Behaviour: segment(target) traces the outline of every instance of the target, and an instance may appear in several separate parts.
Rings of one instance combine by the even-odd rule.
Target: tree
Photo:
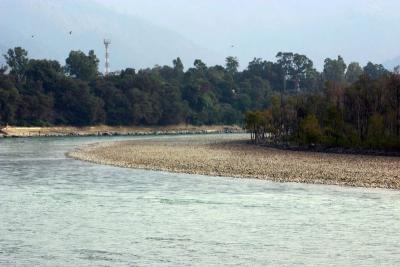
[[[230,56],[226,58],[225,62],[226,62],[225,66],[227,71],[232,75],[236,73],[237,73],[239,65],[238,59],[235,57]]]
[[[307,78],[307,74],[311,74],[313,67],[313,62],[308,58],[304,55],[296,54],[294,54],[293,61],[292,73],[291,74],[294,80],[295,84],[295,89],[300,92],[300,82],[306,79]]]
[[[52,60],[39,60],[31,59],[28,64],[26,68],[26,77],[28,81],[33,82],[40,82],[45,92],[55,91],[53,90],[58,87],[56,86],[58,79],[62,78],[64,75],[62,68],[58,61]]]
[[[6,60],[7,65],[9,66],[11,70],[10,72],[11,74],[16,76],[17,77],[17,81],[19,82],[23,81],[28,63],[29,60],[27,56],[28,56],[28,52],[22,48],[20,47],[16,47],[13,49],[9,49],[7,53],[4,57]]]
[[[1,65],[0,68],[0,75],[6,74],[4,73],[7,71],[8,67],[4,65]]]
[[[321,136],[321,131],[318,120],[315,115],[308,115],[306,118],[301,121],[300,126],[300,141],[304,144],[315,144],[319,143]]]
[[[379,64],[375,64],[371,62],[368,62],[366,66],[364,67],[364,71],[365,75],[369,77],[370,79],[374,79],[374,80],[378,79],[383,76],[388,75],[389,75],[389,71],[384,68],[383,65]]]
[[[184,121],[183,117],[185,117],[183,104],[181,100],[181,94],[179,88],[171,85],[167,85],[163,88],[161,100],[162,111],[162,115],[160,119],[160,124],[167,125],[175,124],[179,124],[180,122]]]
[[[0,125],[14,124],[16,121],[16,113],[18,105],[20,99],[20,95],[17,89],[13,88],[2,88],[0,85]]]
[[[257,142],[257,129],[259,126],[261,119],[260,114],[256,112],[251,112],[251,111],[246,113],[245,124],[245,128],[250,131],[251,135],[251,139],[253,142]]]
[[[329,58],[325,59],[325,61],[323,73],[324,80],[327,81],[334,82],[339,84],[343,84],[345,80],[345,77],[346,65],[342,57],[340,56],[339,55],[337,59],[331,59]]]
[[[194,61],[194,65],[196,69],[202,72],[204,72],[207,68],[206,64],[201,61],[200,59],[197,59]]]
[[[394,74],[390,76],[386,86],[387,91],[386,89],[385,95],[386,94],[385,98],[386,100],[385,102],[389,111],[389,121],[392,121],[393,128],[394,130],[394,134],[399,141],[400,144],[400,74]]]
[[[104,104],[104,110],[106,115],[105,122],[108,125],[127,125],[134,122],[132,111],[132,105],[136,99],[132,99],[129,93],[129,91],[125,93],[121,90],[115,87],[114,83],[113,83],[107,79],[96,80],[94,87],[96,96],[103,100]]]
[[[104,118],[105,116],[103,108],[103,101],[99,98],[90,93],[90,88],[86,82],[78,81],[66,78],[64,78],[59,81],[59,85],[62,92],[57,100],[55,104],[55,109],[58,117],[57,124],[63,124],[81,126],[97,124],[104,122]]]
[[[199,59],[194,62],[194,66],[185,71],[179,58],[175,59],[172,66],[157,66],[137,71],[128,68],[106,78],[97,75],[98,60],[91,50],[87,55],[80,51],[71,51],[63,69],[57,61],[41,59],[28,59],[26,51],[21,48],[14,48],[6,55],[11,72],[0,69],[0,124],[32,125],[76,125],[83,126],[104,123],[111,125],[162,125],[185,123],[200,124],[245,124],[252,133],[252,140],[258,143],[270,143],[282,145],[315,144],[353,148],[400,149],[400,76],[398,72],[390,73],[381,66],[371,63],[367,64],[362,75],[358,63],[351,63],[348,68],[340,56],[336,59],[326,59],[323,73],[318,72],[306,56],[294,53],[278,53],[276,63],[257,58],[250,62],[245,70],[239,72],[236,58],[228,57],[225,67],[217,65],[208,67]],[[283,87],[289,89],[284,92]]]
[[[44,93],[41,82],[28,82],[27,87],[29,87],[29,91],[21,95],[21,100],[18,106],[18,123],[23,125],[46,126],[50,125],[54,123],[54,99],[52,94],[48,94]]]
[[[286,85],[287,81],[291,76],[291,75],[293,72],[293,60],[294,54],[289,52],[279,52],[276,56],[278,60],[277,61],[278,64],[281,68],[281,75],[283,83],[283,91],[285,91],[287,86]]]
[[[400,65],[396,65],[398,66],[394,67],[394,69],[393,73],[399,75],[400,73]]]
[[[71,51],[67,59],[66,60],[66,64],[65,68],[67,73],[73,77],[79,79],[88,81],[94,79],[98,74],[98,67],[99,61],[95,54],[93,50],[90,50],[88,55],[81,51]]]
[[[180,58],[179,57],[173,60],[173,67],[176,73],[183,73],[184,69],[183,63],[182,62]]]
[[[369,118],[368,123],[368,138],[367,142],[369,143],[370,147],[381,147],[381,140],[384,140],[384,119],[382,115],[378,114],[374,114]]]
[[[358,62],[351,62],[348,67],[345,75],[346,81],[350,84],[351,84],[357,81],[363,73],[363,70]]]
[[[251,75],[248,76],[256,76],[263,77],[265,73],[265,61],[264,61],[260,58],[255,58],[250,62],[249,63],[247,68],[247,72]]]
[[[281,68],[281,72],[282,78],[284,82],[284,89],[286,89],[286,84],[289,78],[292,83],[293,87],[296,91],[300,91],[300,83],[306,80],[308,74],[312,73],[313,67],[313,62],[309,58],[304,55],[288,52],[279,52],[276,57],[278,58],[277,63]]]

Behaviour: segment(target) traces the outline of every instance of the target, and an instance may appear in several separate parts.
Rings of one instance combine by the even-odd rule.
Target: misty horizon
[[[396,1],[335,1],[335,3],[320,3],[312,0],[299,3],[292,1],[281,2],[273,1],[253,1],[251,5],[244,5],[243,1],[228,2],[198,1],[187,2],[179,0],[167,3],[150,3],[146,1],[128,1],[122,0],[110,2],[102,0],[72,1],[67,2],[42,0],[38,1],[27,0],[11,1],[5,0],[1,5],[13,7],[11,14],[23,13],[28,17],[10,26],[11,19],[7,19],[7,14],[2,14],[5,26],[3,34],[8,38],[0,42],[0,51],[20,45],[28,50],[33,58],[53,58],[63,63],[70,50],[81,50],[85,52],[93,48],[103,64],[104,55],[103,38],[111,38],[111,69],[114,71],[130,67],[138,69],[152,67],[156,65],[170,65],[174,58],[181,57],[186,68],[192,66],[194,59],[200,58],[208,65],[223,65],[227,56],[236,56],[240,63],[240,69],[244,69],[253,58],[260,58],[274,62],[277,52],[293,52],[305,55],[312,59],[317,70],[322,69],[325,58],[336,58],[339,54],[349,63],[355,61],[363,65],[370,61],[391,69],[400,63],[398,44],[400,39],[399,19],[395,12],[400,6]],[[28,25],[36,17],[40,17],[39,12],[43,13],[41,26],[29,31]],[[59,48],[43,47],[46,42],[42,38],[54,37],[51,43],[59,44]],[[48,18],[55,19],[55,25],[47,25]],[[68,30],[74,33],[68,40]]]

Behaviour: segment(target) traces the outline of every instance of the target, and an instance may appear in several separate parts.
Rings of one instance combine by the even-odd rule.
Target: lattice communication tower
[[[109,47],[111,43],[111,40],[109,39],[104,39],[105,51],[105,75],[108,75],[110,73],[110,69],[109,54]]]

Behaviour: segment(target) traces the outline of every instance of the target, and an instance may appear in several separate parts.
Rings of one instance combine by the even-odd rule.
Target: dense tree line
[[[200,60],[195,60],[192,67],[185,69],[179,57],[174,60],[172,66],[157,66],[147,69],[135,70],[130,68],[105,76],[98,72],[99,61],[94,52],[71,51],[63,66],[57,61],[42,59],[30,59],[24,49],[17,47],[9,50],[5,56],[7,65],[0,68],[0,124],[35,126],[52,125],[75,125],[79,126],[100,124],[117,125],[163,125],[183,123],[196,124],[244,124],[246,111],[255,111],[247,115],[247,126],[263,130],[255,130],[256,140],[285,142],[292,140],[311,143],[325,142],[341,145],[364,143],[373,137],[386,136],[389,143],[397,143],[399,136],[399,100],[398,75],[385,69],[382,65],[369,63],[363,68],[357,63],[345,64],[343,58],[326,59],[323,72],[317,72],[311,60],[304,55],[279,52],[275,62],[254,58],[243,71],[239,71],[239,63],[235,57],[227,57],[225,66],[208,66]]]
[[[199,124],[243,124],[245,111],[269,107],[271,93],[283,86],[283,73],[281,64],[254,59],[245,71],[238,72],[239,63],[235,57],[227,57],[225,66],[215,66],[209,67],[200,60],[195,60],[193,67],[185,70],[180,58],[175,59],[172,66],[157,66],[153,68],[140,70],[128,69],[104,77],[98,70],[99,61],[92,50],[87,54],[81,51],[71,51],[63,67],[58,61],[29,59],[27,51],[19,47],[8,50],[5,58],[8,65],[0,70],[0,125],[89,125],[98,124],[121,125],[161,125],[182,123]],[[318,88],[318,74],[312,67],[312,62],[305,57],[296,55],[294,62],[298,65],[297,74],[297,87]],[[307,68],[301,69],[302,59],[308,62]],[[278,56],[280,59],[288,61],[286,54]],[[287,84],[288,89],[294,86]]]
[[[248,112],[246,116],[246,126],[252,133],[251,137],[254,143],[303,146],[310,147],[318,146],[323,148],[332,147],[367,149],[391,149],[400,150],[400,80],[399,67],[393,72],[386,71],[382,66],[369,63],[363,68],[354,62],[347,67],[340,56],[337,60],[326,59],[323,75],[325,82],[321,90],[310,92],[301,92],[297,94],[273,94],[272,99],[272,105],[268,109]]]

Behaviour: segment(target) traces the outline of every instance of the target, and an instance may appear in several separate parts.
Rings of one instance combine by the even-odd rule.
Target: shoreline
[[[241,127],[237,126],[214,125],[208,126],[177,125],[169,126],[156,126],[152,127],[130,126],[109,126],[101,125],[99,126],[77,127],[68,126],[52,127],[17,127],[9,126],[0,129],[0,138],[21,138],[44,137],[62,137],[73,136],[78,137],[80,136],[84,137],[97,136],[136,136],[159,135],[184,135],[207,134],[239,133],[246,132]]]
[[[167,140],[160,139],[107,142],[92,144],[67,153],[68,157],[89,162],[120,167],[159,171],[240,178],[249,178],[265,180],[276,182],[290,182],[347,186],[373,188],[400,189],[400,158],[381,156],[356,155],[282,150],[278,149],[251,145],[244,135],[223,135],[219,136],[190,136],[186,138],[172,137]]]
[[[269,144],[255,144],[248,141],[249,144],[266,148],[270,148],[291,151],[318,153],[336,154],[341,155],[358,155],[377,156],[400,157],[400,150],[381,150],[375,149],[355,148],[333,147],[319,147],[311,148],[303,147],[298,145],[294,145],[290,146],[291,145]]]

